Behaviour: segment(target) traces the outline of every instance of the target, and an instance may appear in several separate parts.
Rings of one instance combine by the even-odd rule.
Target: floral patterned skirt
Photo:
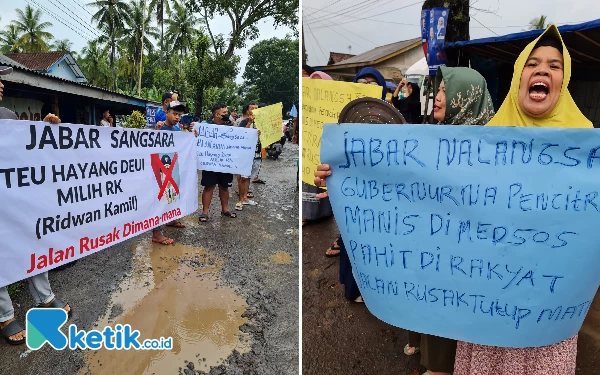
[[[574,375],[576,370],[577,342],[577,335],[566,340],[550,346],[531,348],[505,348],[458,342],[454,375]]]

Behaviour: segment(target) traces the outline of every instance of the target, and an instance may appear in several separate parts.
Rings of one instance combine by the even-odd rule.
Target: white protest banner
[[[0,287],[35,275],[101,250],[153,228],[194,212],[198,205],[197,172],[195,165],[195,138],[189,134],[177,132],[100,127],[67,124],[53,125],[42,122],[0,120],[4,135],[0,140],[0,145],[3,155],[0,159],[0,214],[2,218],[0,237],[4,239],[0,251]]]
[[[256,129],[242,128],[238,127],[201,123],[196,123],[195,128],[198,132],[197,143],[197,166],[199,170],[203,170],[226,173],[239,174],[246,176],[250,176],[256,146],[258,138],[258,133]]]

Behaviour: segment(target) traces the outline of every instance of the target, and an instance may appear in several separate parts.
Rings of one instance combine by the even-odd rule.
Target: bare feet
[[[25,339],[26,335],[26,334],[25,330],[22,331],[17,333],[11,336],[9,336],[9,340],[14,341],[19,341]],[[5,327],[9,324],[16,320],[13,318],[5,322],[0,322],[0,329],[6,328]]]

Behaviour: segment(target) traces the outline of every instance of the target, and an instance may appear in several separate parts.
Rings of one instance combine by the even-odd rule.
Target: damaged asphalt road
[[[0,374],[22,375],[119,374],[186,374],[256,374],[277,375],[297,374],[299,370],[299,233],[297,175],[298,146],[287,143],[279,160],[263,159],[260,177],[266,184],[250,184],[259,206],[245,206],[234,220],[221,216],[218,195],[214,194],[207,223],[198,223],[198,212],[183,219],[187,227],[183,229],[167,228],[164,233],[176,240],[176,246],[163,246],[150,243],[151,233],[146,233],[79,260],[73,267],[49,272],[51,285],[58,298],[70,303],[75,316],[66,324],[75,324],[81,330],[102,329],[107,324],[128,323],[140,331],[142,339],[173,336],[173,350],[167,352],[149,351],[56,351],[48,345],[37,351],[29,351],[25,345],[12,347],[0,341]],[[14,303],[17,320],[24,324],[26,311],[34,306],[25,281]],[[237,195],[236,181],[230,191],[230,208],[233,213]]]

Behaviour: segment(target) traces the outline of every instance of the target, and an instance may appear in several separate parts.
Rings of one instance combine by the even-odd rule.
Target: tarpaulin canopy
[[[450,49],[452,48],[459,49],[484,58],[501,61],[512,64],[526,45],[539,36],[545,30],[534,30],[499,36],[466,41],[460,41],[446,44],[446,48]],[[571,55],[574,67],[581,66],[600,65],[600,20],[596,20],[574,25],[565,25],[558,28]]]

